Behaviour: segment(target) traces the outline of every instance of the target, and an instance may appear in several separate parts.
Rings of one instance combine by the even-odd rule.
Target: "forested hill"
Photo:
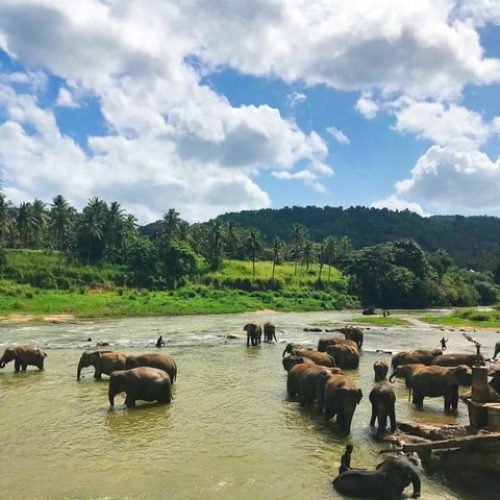
[[[260,231],[264,240],[269,243],[277,236],[286,241],[291,241],[291,229],[293,224],[302,224],[308,229],[311,240],[319,242],[328,236],[348,236],[354,248],[359,248],[398,239],[411,238],[415,240],[427,251],[445,249],[453,256],[459,265],[478,270],[491,269],[500,263],[500,218],[487,216],[442,216],[422,217],[410,211],[398,211],[361,207],[353,207],[346,209],[339,207],[295,207],[278,209],[266,209],[225,214],[215,219],[236,224],[246,228],[255,227]]]

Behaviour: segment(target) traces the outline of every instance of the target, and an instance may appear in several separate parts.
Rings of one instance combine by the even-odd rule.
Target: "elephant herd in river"
[[[344,371],[358,368],[364,334],[361,328],[350,325],[338,330],[344,337],[320,338],[316,350],[293,343],[287,344],[282,355],[282,364],[287,373],[287,390],[290,398],[298,398],[301,405],[310,407],[315,403],[327,420],[334,418],[341,435],[348,435],[356,408],[363,398],[362,391]],[[371,410],[370,427],[377,425],[377,436],[383,436],[389,421],[391,433],[397,429],[395,411],[396,395],[390,383],[396,378],[404,379],[413,403],[422,408],[424,397],[444,397],[444,411],[457,410],[459,386],[471,386],[471,367],[476,364],[485,364],[482,355],[464,353],[444,354],[441,349],[398,352],[391,359],[392,372],[387,380],[389,365],[384,359],[374,362],[374,385],[369,395]],[[94,379],[100,380],[104,374],[109,376],[108,400],[112,408],[116,394],[126,392],[125,405],[132,409],[138,400],[170,403],[172,396],[171,387],[177,377],[177,364],[171,355],[154,353],[135,356],[109,350],[82,352],[77,369],[78,381],[83,368],[94,366]],[[338,475],[332,483],[340,493],[351,497],[400,499],[405,487],[413,483],[413,499],[420,495],[420,479],[413,463],[407,456],[389,457],[372,471],[350,468],[352,446],[348,445],[341,461]],[[30,364],[43,371],[46,352],[29,344],[6,348],[0,360],[0,369],[13,360],[15,372],[25,371]],[[259,345],[263,334],[266,342],[276,341],[275,326],[269,321],[262,326],[251,322],[244,326],[247,336],[247,347]],[[497,393],[500,389],[500,368],[490,384]],[[494,360],[500,351],[500,342],[495,345]]]

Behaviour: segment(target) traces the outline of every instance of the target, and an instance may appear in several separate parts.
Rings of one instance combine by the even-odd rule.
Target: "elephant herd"
[[[77,379],[80,380],[82,368],[94,366],[94,378],[101,381],[103,373],[109,376],[108,398],[111,407],[114,407],[114,399],[117,394],[125,392],[126,396],[125,403],[128,408],[134,408],[137,400],[151,402],[170,403],[172,396],[171,386],[175,382],[177,375],[177,366],[174,358],[166,354],[160,354],[154,353],[135,356],[109,350],[99,350],[82,353],[77,368]],[[15,372],[26,371],[28,365],[36,366],[40,370],[44,370],[44,361],[47,355],[44,351],[31,345],[21,345],[11,348],[7,348],[0,359],[0,368],[4,368],[8,362],[14,361]]]

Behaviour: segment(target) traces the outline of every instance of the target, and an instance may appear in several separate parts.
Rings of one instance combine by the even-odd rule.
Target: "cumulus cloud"
[[[346,144],[346,145],[350,144],[350,141],[348,137],[340,130],[332,126],[327,128],[327,132],[331,134],[335,140],[341,144]]]
[[[356,107],[357,111],[361,113],[365,118],[369,119],[373,119],[377,114],[379,110],[379,105],[372,99],[370,94],[363,93],[356,103]]]
[[[395,184],[397,196],[407,200],[423,203],[439,213],[448,213],[452,212],[481,214],[486,211],[500,213],[500,160],[493,161],[484,153],[474,150],[459,151],[445,146],[432,146],[417,162],[411,173],[411,177]]]
[[[408,210],[416,213],[422,216],[426,216],[425,212],[419,204],[414,202],[409,202],[395,195],[392,195],[386,198],[378,200],[372,203],[371,206],[375,208],[386,208],[393,211],[399,211]]]
[[[476,148],[484,143],[494,131],[495,125],[485,123],[481,115],[464,107],[453,104],[447,106],[438,102],[418,102],[411,99],[402,99],[395,104],[396,109],[395,114],[396,120],[395,131],[412,133],[441,145],[452,145],[457,148],[466,149]]]

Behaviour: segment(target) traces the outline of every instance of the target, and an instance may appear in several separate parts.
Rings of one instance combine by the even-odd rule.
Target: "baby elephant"
[[[110,377],[108,393],[109,402],[112,407],[114,406],[114,396],[124,391],[126,394],[125,404],[129,409],[135,407],[136,400],[150,401],[158,401],[161,403],[170,403],[172,397],[170,376],[164,371],[159,369],[148,367],[139,367],[127,370],[114,371]]]
[[[4,368],[8,362],[14,360],[14,366],[15,372],[26,371],[28,365],[36,366],[40,370],[44,370],[44,361],[47,356],[45,352],[38,348],[31,345],[22,345],[5,349],[4,353],[0,359],[0,368]]]

